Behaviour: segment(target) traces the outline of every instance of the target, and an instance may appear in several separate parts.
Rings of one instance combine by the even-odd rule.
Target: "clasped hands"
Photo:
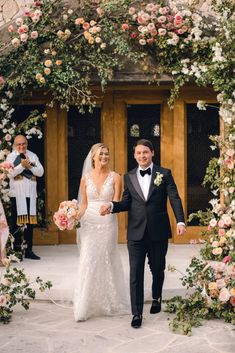
[[[33,165],[32,164],[29,159],[25,158],[27,159],[21,159],[21,163],[22,167],[24,167],[26,169],[31,169]]]
[[[99,211],[101,216],[104,216],[111,213],[111,204],[109,203],[105,203],[107,204],[104,204],[101,206]]]

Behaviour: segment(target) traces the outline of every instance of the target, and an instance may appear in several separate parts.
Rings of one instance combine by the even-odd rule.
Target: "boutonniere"
[[[163,176],[164,175],[158,172],[156,172],[156,175],[154,180],[154,184],[157,186],[159,186],[162,182]]]

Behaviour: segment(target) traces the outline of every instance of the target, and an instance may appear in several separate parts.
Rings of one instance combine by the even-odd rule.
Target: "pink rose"
[[[209,224],[212,228],[216,226],[217,224],[217,223],[216,219],[212,219],[209,223]]]
[[[129,14],[132,15],[134,14],[136,10],[135,9],[134,7],[130,7],[128,11]]]
[[[20,44],[20,40],[19,39],[15,37],[16,38],[13,38],[11,42],[14,47],[18,47]]]
[[[1,75],[0,78],[0,86],[3,85],[4,85],[5,81],[5,80]]]
[[[5,137],[5,139],[8,143],[12,138],[12,136],[10,134],[6,134]]]
[[[166,35],[167,31],[165,30],[167,29],[161,28],[157,30],[159,31],[158,32],[159,36],[163,36]]]
[[[226,266],[224,262],[219,262],[215,264],[214,263],[213,267],[215,271],[220,272],[224,272]]]
[[[23,19],[21,18],[17,18],[15,22],[17,25],[17,26],[21,26],[23,23]]]
[[[223,302],[227,302],[230,298],[231,296],[227,288],[223,288],[220,293],[219,296],[219,300]]]
[[[84,30],[88,30],[90,28],[90,24],[88,22],[84,22],[83,25],[82,25]]]
[[[1,282],[1,284],[3,284],[5,286],[9,286],[10,285],[10,281],[6,278],[3,278]]]
[[[167,14],[169,12],[169,8],[167,7],[163,7],[159,9],[159,13],[163,15]]]
[[[229,149],[226,151],[226,155],[229,155],[227,156],[232,157],[233,156],[235,151],[233,150],[235,149]]]
[[[157,18],[157,21],[160,23],[165,23],[166,21],[166,16],[161,16]]]
[[[225,158],[225,163],[229,170],[230,168],[230,170],[234,169],[234,162],[231,158],[227,158],[226,160]]]
[[[125,30],[129,29],[129,25],[127,23],[123,23],[125,24],[122,24],[121,28],[123,31],[127,31]]]
[[[221,261],[226,264],[227,262],[228,264],[231,260],[231,256],[225,256],[223,260]]]
[[[230,216],[225,214],[222,216],[222,220],[223,220],[225,225],[228,226],[230,226],[232,224],[232,220]]]
[[[24,33],[20,35],[20,38],[22,42],[26,42],[28,38],[28,34],[26,33]]]
[[[7,301],[6,296],[4,295],[0,295],[0,307],[4,307],[6,305]]]
[[[224,226],[224,222],[225,221],[221,220],[218,222],[218,226],[221,228],[225,227]]]
[[[131,39],[132,38],[133,39],[137,37],[137,33],[133,32],[130,34]]]
[[[219,236],[221,236],[221,237],[225,235],[225,230],[223,229],[219,229],[218,234],[219,232]]]
[[[30,36],[31,36],[32,39],[37,39],[38,37],[38,32],[36,31],[32,31]]]
[[[11,25],[9,26],[8,27],[8,32],[10,33],[14,32],[14,27],[15,26]]]
[[[223,279],[220,279],[216,280],[217,287],[220,289],[225,287],[226,285],[225,280]]]

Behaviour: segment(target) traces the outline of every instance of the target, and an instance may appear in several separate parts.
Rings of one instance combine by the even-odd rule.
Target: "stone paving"
[[[43,301],[36,301],[31,304],[30,310],[26,311],[20,307],[14,312],[13,319],[9,325],[0,325],[0,352],[3,353],[155,353],[159,352],[164,353],[231,353],[235,351],[235,332],[232,326],[221,321],[214,320],[206,322],[200,327],[193,330],[192,336],[188,337],[172,333],[168,327],[170,314],[164,312],[154,315],[149,314],[150,304],[145,304],[145,310],[143,324],[140,329],[134,329],[130,327],[130,322],[131,316],[127,315],[123,316],[91,318],[85,322],[74,322],[72,309],[59,307],[54,304]]]
[[[235,352],[235,331],[233,326],[218,320],[204,322],[202,327],[194,328],[191,338],[170,332],[168,325],[170,320],[173,316],[165,312],[154,315],[149,314],[151,294],[151,276],[147,263],[145,273],[145,299],[149,302],[145,304],[143,324],[140,329],[134,329],[130,327],[131,315],[92,318],[85,322],[74,322],[71,299],[73,294],[73,288],[76,275],[78,254],[76,245],[60,245],[58,246],[35,246],[33,251],[41,257],[40,262],[26,259],[22,262],[14,265],[19,268],[24,268],[25,272],[32,280],[38,276],[45,280],[51,280],[54,285],[49,295],[57,301],[57,306],[48,300],[48,295],[37,292],[37,300],[31,303],[30,310],[26,311],[18,306],[14,311],[11,323],[7,325],[0,324],[0,353],[158,353],[230,353]],[[190,261],[190,257],[198,254],[199,246],[169,244],[167,259],[167,264],[175,265],[183,274]],[[180,280],[181,275],[177,272],[172,273],[166,270],[163,297],[167,299],[175,295],[184,295],[185,291]],[[119,248],[125,274],[125,279],[128,284],[128,274],[129,268],[126,244],[120,244]]]

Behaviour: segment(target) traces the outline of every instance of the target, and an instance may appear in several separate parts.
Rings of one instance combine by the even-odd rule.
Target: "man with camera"
[[[33,225],[37,224],[37,214],[36,210],[37,192],[37,177],[42,177],[44,170],[36,154],[27,149],[28,142],[25,136],[21,135],[17,135],[14,140],[13,151],[7,156],[7,161],[14,163],[14,170],[9,174],[10,184],[10,193],[12,204],[12,213],[11,217],[12,223],[11,231],[15,239],[14,242],[14,250],[18,253],[20,258],[23,259],[23,248],[25,245],[25,258],[36,260],[41,258],[32,252],[33,238]],[[22,228],[24,237],[22,242]]]

